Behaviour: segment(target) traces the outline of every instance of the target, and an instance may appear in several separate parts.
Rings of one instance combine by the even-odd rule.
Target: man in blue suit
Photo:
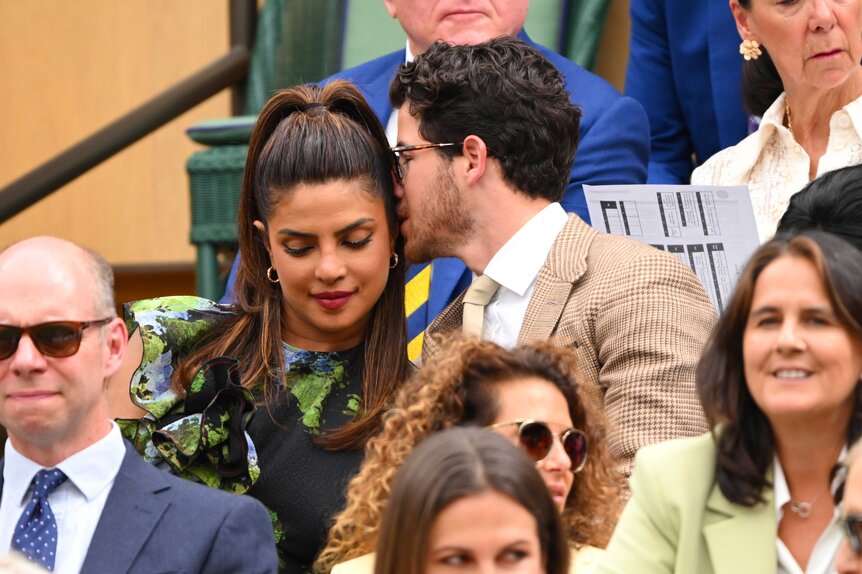
[[[727,0],[638,0],[631,3],[631,44],[624,91],[643,105],[649,117],[651,129],[651,148],[648,183],[688,184],[694,168],[722,149],[735,145],[748,134],[748,121],[742,105],[741,87],[742,57],[738,54],[739,37]]]
[[[48,570],[65,573],[90,572],[235,572],[268,573],[277,571],[277,557],[270,519],[264,507],[251,497],[228,494],[172,476],[143,461],[122,438],[118,427],[107,415],[106,382],[120,367],[128,338],[124,322],[116,316],[111,267],[99,256],[61,239],[42,237],[21,241],[0,253],[0,421],[8,432],[0,482],[0,553],[13,549]]]
[[[578,150],[565,196],[561,203],[566,211],[575,213],[585,221],[590,222],[582,188],[583,184],[636,184],[645,182],[649,150],[649,125],[643,108],[633,99],[621,96],[609,83],[562,56],[532,42],[523,29],[530,0],[478,0],[474,2],[456,2],[449,0],[383,0],[390,15],[398,20],[407,35],[407,47],[337,74],[326,80],[343,79],[355,83],[384,125],[394,146],[396,118],[388,97],[388,89],[397,67],[423,51],[437,39],[456,44],[475,44],[500,35],[515,35],[536,48],[564,74],[572,102],[581,106],[583,112]],[[412,360],[419,357],[424,329],[472,280],[472,275],[460,259],[442,258],[427,264],[410,266],[407,276],[408,354]],[[230,300],[235,265],[228,283],[226,300]]]

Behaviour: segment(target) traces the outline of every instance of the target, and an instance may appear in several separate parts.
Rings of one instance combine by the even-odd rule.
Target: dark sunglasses
[[[847,515],[841,519],[841,523],[844,533],[854,552],[858,556],[862,556],[862,514]]]
[[[521,419],[508,422],[494,424],[487,428],[494,429],[510,425],[518,425],[518,440],[521,447],[535,462],[541,462],[549,455],[553,446],[554,434],[546,423],[527,419]],[[576,473],[582,470],[587,458],[588,445],[586,434],[577,429],[569,428],[561,433],[560,439],[564,449],[571,461],[571,472]]]
[[[68,357],[74,355],[79,349],[84,330],[91,326],[105,325],[114,319],[110,318],[92,321],[64,321],[48,322],[26,327],[20,327],[8,325],[0,325],[0,361],[9,358],[16,352],[19,342],[23,334],[27,334],[39,352],[46,356],[55,357]]]

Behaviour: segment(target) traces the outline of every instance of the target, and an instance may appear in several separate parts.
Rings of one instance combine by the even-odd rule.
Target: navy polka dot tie
[[[57,524],[53,513],[48,502],[48,496],[61,484],[68,478],[60,469],[40,470],[34,478],[34,487],[32,497],[27,504],[17,525],[13,537],[12,548],[24,554],[30,561],[40,565],[48,570],[53,571],[57,546]]]

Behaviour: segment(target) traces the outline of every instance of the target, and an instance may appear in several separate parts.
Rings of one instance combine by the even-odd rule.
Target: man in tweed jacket
[[[609,443],[623,470],[628,473],[636,450],[643,445],[707,430],[694,385],[694,367],[715,320],[714,310],[695,274],[673,256],[638,242],[597,232],[575,215],[566,215],[559,203],[576,150],[580,110],[570,103],[561,77],[539,52],[515,39],[502,37],[476,46],[434,45],[416,60],[401,67],[389,93],[399,112],[399,159],[402,182],[396,191],[407,256],[417,262],[437,257],[459,257],[476,275],[486,275],[501,285],[485,310],[483,336],[504,345],[548,338],[571,349],[578,359],[586,396],[604,409],[610,426]],[[427,329],[423,358],[435,354],[439,345],[429,334],[453,332],[462,326],[463,293]]]

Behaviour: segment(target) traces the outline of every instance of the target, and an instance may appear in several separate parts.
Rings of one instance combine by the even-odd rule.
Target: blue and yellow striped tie
[[[411,361],[415,361],[420,357],[424,338],[424,332],[427,325],[427,308],[430,289],[432,270],[432,263],[425,264],[414,264],[408,272],[408,276],[413,275],[407,281],[405,289],[405,307],[407,320],[408,340],[408,357]]]

